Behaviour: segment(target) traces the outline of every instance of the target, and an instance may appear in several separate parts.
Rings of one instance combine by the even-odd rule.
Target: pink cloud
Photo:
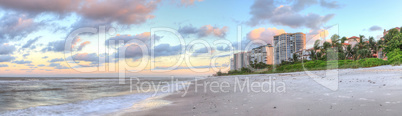
[[[78,48],[77,50],[80,51],[87,45],[90,44],[90,41],[86,41],[82,43],[81,43]]]
[[[250,40],[262,40],[268,43],[272,43],[273,37],[273,36],[283,34],[281,33],[286,33],[285,30],[281,29],[278,29],[274,27],[275,28],[261,28],[255,29],[251,31],[247,34],[247,38]]]
[[[226,36],[226,32],[228,31],[228,27],[227,26],[221,27],[223,28],[214,27],[210,25],[206,25],[200,28],[200,34],[199,32],[200,36],[202,36],[213,35],[218,37],[223,38]]]
[[[103,1],[95,0],[40,0],[10,0],[6,1],[2,0],[0,3],[0,7],[5,7],[3,8],[19,11],[23,11],[32,15],[36,15],[41,13],[50,12],[61,14],[76,13],[82,16],[86,19],[90,19],[94,21],[88,23],[100,22],[109,23],[116,22],[122,24],[138,24],[143,23],[149,19],[155,18],[151,13],[156,9],[158,4],[162,0],[101,0]]]
[[[205,0],[181,0],[181,4],[185,5],[186,6],[194,5],[195,2],[201,2]]]

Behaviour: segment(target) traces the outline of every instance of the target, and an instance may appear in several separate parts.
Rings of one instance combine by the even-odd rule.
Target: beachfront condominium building
[[[351,45],[352,49],[354,47],[360,42],[360,38],[355,36],[347,38],[347,40],[345,40],[344,45]]]
[[[270,44],[262,46],[252,49],[249,55],[250,55],[250,59],[248,59],[254,63],[258,63],[261,62],[269,65],[273,65],[274,48],[272,48],[274,47]]]
[[[240,52],[235,54],[234,54],[232,59],[231,60],[231,70],[241,70],[242,67],[247,68],[249,64],[249,53],[251,52]]]
[[[281,62],[283,61],[289,61],[289,59],[291,59],[294,52],[300,51],[306,48],[306,36],[304,33],[298,32],[300,33],[282,33],[284,34],[274,36],[273,45],[274,43],[274,63],[275,65],[283,63]]]
[[[304,49],[300,51],[298,51],[292,54],[293,57],[293,54],[297,54],[298,55],[298,59],[299,61],[304,60],[312,60],[311,55],[311,50],[313,50],[313,48],[309,49]]]

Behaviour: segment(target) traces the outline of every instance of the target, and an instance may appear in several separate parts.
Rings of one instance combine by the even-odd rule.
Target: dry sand
[[[195,84],[190,85],[190,91],[182,98],[184,91],[161,98],[160,100],[170,101],[170,104],[161,107],[140,111],[128,111],[118,115],[153,116],[164,116],[168,115],[187,116],[235,115],[265,116],[278,115],[292,116],[307,115],[361,115],[365,116],[378,115],[402,115],[402,66],[382,66],[378,67],[357,69],[343,69],[339,70],[339,90],[333,91],[317,83],[303,72],[275,74],[246,75],[240,76],[235,76],[215,77],[197,81],[197,83],[210,82],[228,82],[232,86],[224,89],[231,91],[227,93],[221,92],[214,93],[208,90],[205,93],[203,87],[197,87],[197,92],[195,92]],[[249,76],[250,82],[266,82],[272,77],[277,78],[270,83],[276,82],[276,84],[284,82],[286,92],[273,92],[269,93],[263,92],[234,92],[234,86],[236,83],[235,77],[244,82]],[[323,76],[325,71],[312,71],[313,74]]]

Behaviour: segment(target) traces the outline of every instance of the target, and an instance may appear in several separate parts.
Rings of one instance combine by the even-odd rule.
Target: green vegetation
[[[384,51],[388,53],[388,52],[392,52],[394,50],[398,49],[402,49],[402,33],[396,29],[392,29],[390,30],[389,30],[388,34],[384,36],[384,46],[385,50]]]
[[[251,61],[249,62],[250,66],[251,67],[255,69],[263,69],[267,67],[268,65],[262,62],[257,62],[257,60],[253,61],[255,62]]]
[[[268,65],[261,63],[256,63],[250,62],[251,66],[255,69],[260,69],[257,71],[253,71],[247,68],[243,68],[239,71],[230,71],[227,73],[220,73],[220,75],[233,75],[254,74],[277,73],[292,72],[310,70],[316,70],[339,69],[352,68],[371,67],[391,64],[392,65],[402,65],[402,51],[400,51],[402,48],[402,29],[400,32],[396,29],[390,29],[388,34],[384,36],[384,40],[375,41],[374,37],[369,37],[367,40],[364,35],[360,35],[360,39],[355,41],[359,42],[353,47],[350,45],[343,45],[348,39],[345,37],[340,38],[340,36],[335,34],[336,35],[331,36],[331,42],[323,42],[321,47],[320,40],[315,41],[314,46],[310,52],[311,61],[299,61],[298,56],[294,54],[293,58],[288,61],[282,61],[282,64],[274,66]],[[381,49],[385,53],[388,58],[388,62],[383,60],[372,56],[378,53]]]
[[[387,54],[389,60],[387,61],[389,61],[391,65],[401,65],[402,63],[402,51],[399,50],[401,49],[396,49],[392,51]]]
[[[390,30],[389,30],[387,35],[384,36],[383,46],[384,50],[387,54],[388,59],[390,63],[390,64],[395,65],[401,65],[402,63],[402,52],[400,51],[402,48],[402,28],[401,31],[399,31],[396,29],[392,29]]]
[[[244,71],[244,70],[248,70],[246,68],[242,69],[242,71],[238,71],[236,70],[223,74],[224,75],[234,75],[255,74],[261,74],[278,73],[295,72],[300,71],[313,70],[317,70],[338,69],[355,68],[370,67],[379,66],[388,64],[388,62],[381,59],[375,58],[366,58],[368,59],[352,60],[337,60],[325,61],[321,60],[307,61],[294,63],[290,63],[278,65],[274,68],[272,67],[268,67],[266,71],[260,72],[251,72],[249,68],[248,71]]]

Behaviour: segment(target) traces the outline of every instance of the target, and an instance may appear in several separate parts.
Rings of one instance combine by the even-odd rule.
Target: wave
[[[168,94],[177,91],[172,91],[166,92],[159,92],[156,94],[153,92],[143,93],[139,93],[110,97],[106,97],[90,100],[81,101],[77,102],[57,105],[41,106],[32,107],[24,109],[8,111],[0,112],[0,115],[15,116],[13,115],[26,116],[36,115],[47,116],[59,115],[64,116],[80,116],[84,115],[86,116],[91,115],[95,116],[104,114],[108,114],[121,111],[127,109],[134,108],[133,106],[138,104],[141,101],[143,101],[153,97],[155,97]],[[165,85],[173,89],[182,90],[183,88],[182,86],[178,86],[178,82],[173,84]],[[52,88],[47,90],[56,90],[59,88]],[[189,86],[188,82],[183,82],[188,84],[185,86]]]
[[[14,92],[12,93],[17,92],[28,92],[33,91],[31,92],[38,91],[51,91],[64,90],[61,88],[44,88],[42,89],[27,90],[0,90],[0,94],[1,93]]]

